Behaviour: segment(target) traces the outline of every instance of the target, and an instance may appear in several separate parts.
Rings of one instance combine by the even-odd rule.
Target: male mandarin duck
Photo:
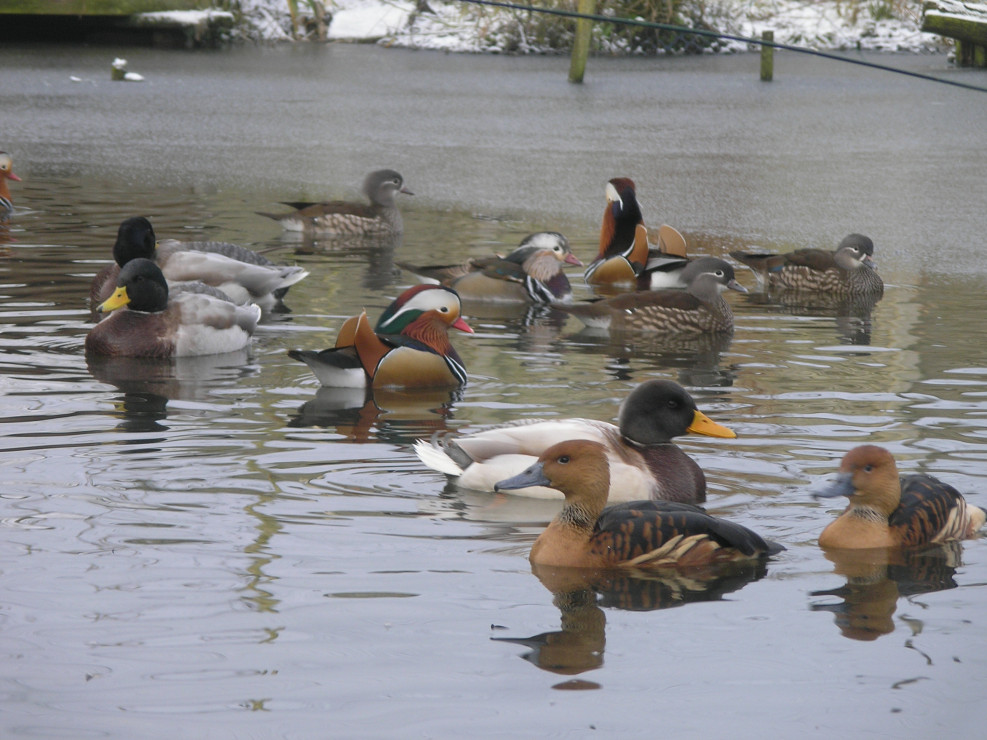
[[[637,198],[635,183],[629,178],[613,178],[606,185],[607,206],[602,221],[598,256],[585,271],[585,281],[591,285],[621,285],[645,288],[676,287],[674,272],[685,265],[685,240],[675,229],[665,226],[660,227],[658,249],[651,249],[648,240],[648,234]],[[649,266],[648,279],[644,277],[645,268]],[[656,282],[651,284],[652,274]]]
[[[515,303],[548,303],[571,300],[571,286],[563,270],[565,264],[579,266],[583,265],[572,253],[567,239],[558,232],[537,232],[524,238],[518,247],[504,257],[472,258],[460,264],[417,267],[403,262],[398,265],[421,278],[454,288],[464,300]]]
[[[461,316],[461,303],[456,291],[443,286],[417,285],[403,292],[382,314],[375,329],[371,328],[365,312],[346,320],[340,329],[335,347],[320,351],[289,350],[289,356],[307,364],[325,387],[421,388],[455,387],[467,383],[466,367],[449,341],[448,328],[454,328],[470,334],[474,332]]]
[[[518,475],[497,483],[496,490],[512,490],[535,486],[547,486],[560,491],[565,497],[563,509],[539,536],[531,548],[529,559],[533,565],[595,569],[684,567],[762,557],[780,552],[784,547],[767,541],[745,527],[710,515],[697,506],[679,502],[644,500],[607,505],[607,493],[611,485],[607,450],[600,443],[588,440],[566,440],[546,449],[534,464]]]
[[[13,205],[7,181],[9,180],[18,181],[22,180],[12,171],[12,157],[6,152],[0,151],[0,223],[6,223],[10,218],[13,212]]]
[[[699,465],[673,443],[672,438],[690,433],[723,438],[735,438],[736,434],[699,411],[692,397],[676,382],[654,379],[638,385],[625,400],[620,410],[618,424],[580,418],[518,421],[466,436],[419,440],[413,448],[425,466],[457,478],[457,484],[464,488],[492,492],[496,483],[527,468],[551,445],[566,439],[589,439],[603,444],[610,462],[610,501],[650,498],[686,502],[704,502],[706,497],[706,479]],[[560,498],[558,491],[543,487],[534,487],[516,491],[522,495],[543,498]]]
[[[97,306],[112,293],[122,267],[136,257],[155,260],[169,282],[198,281],[219,289],[238,304],[255,303],[265,311],[279,310],[282,306],[281,300],[287,289],[307,276],[309,272],[300,266],[277,265],[260,254],[234,244],[213,241],[183,242],[168,239],[158,243],[152,226],[145,217],[132,217],[121,222],[113,249],[115,263],[104,267],[93,279],[90,290],[90,305]]]
[[[860,234],[851,234],[844,238],[836,250],[810,249],[801,249],[785,254],[762,253],[752,254],[736,251],[729,253],[736,259],[753,270],[759,284],[772,288],[819,292],[848,296],[883,295],[884,283],[874,268],[873,252],[875,248],[871,239]]]
[[[819,538],[820,547],[832,549],[850,549],[906,547],[974,537],[987,518],[987,512],[966,502],[962,495],[951,486],[931,476],[916,474],[900,477],[893,457],[886,449],[872,445],[863,445],[852,450],[843,457],[836,482],[827,489],[814,495],[818,497],[849,496],[849,504],[846,510],[823,530]]]
[[[150,260],[139,258],[128,262],[120,272],[115,292],[99,307],[101,311],[112,312],[92,328],[85,340],[86,352],[98,355],[125,357],[179,357],[215,354],[235,351],[247,346],[261,315],[261,309],[254,304],[243,306],[207,293],[186,291],[170,296],[167,282],[160,268]]]
[[[257,213],[280,222],[285,231],[341,236],[379,236],[403,233],[403,219],[394,199],[397,193],[413,195],[404,185],[403,177],[395,170],[385,169],[368,173],[361,189],[371,204],[342,201],[333,201],[321,203],[299,202],[284,202],[295,210],[287,214]]]
[[[746,289],[736,281],[733,267],[719,258],[704,257],[692,260],[682,272],[682,279],[687,286],[685,290],[669,290],[627,293],[608,298],[600,298],[584,303],[557,306],[561,310],[572,314],[589,327],[619,331],[646,331],[668,334],[703,334],[733,331],[733,313],[721,294],[726,288],[746,294]]]

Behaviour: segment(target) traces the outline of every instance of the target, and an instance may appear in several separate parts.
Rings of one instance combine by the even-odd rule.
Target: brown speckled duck
[[[874,268],[873,252],[874,247],[872,239],[860,234],[849,234],[840,244],[836,250],[810,249],[800,249],[786,254],[730,252],[731,256],[754,271],[760,285],[765,285],[769,288],[825,293],[850,296],[879,296],[883,294],[884,283]]]
[[[431,280],[455,289],[463,300],[515,303],[547,303],[571,300],[571,286],[563,270],[564,264],[582,266],[581,262],[573,255],[567,239],[559,232],[538,232],[527,236],[509,255],[472,259],[455,265],[415,266],[405,263],[396,263],[402,268],[424,279]]]
[[[449,340],[448,331],[451,327],[469,333],[474,332],[461,317],[461,302],[456,292],[443,286],[417,285],[403,292],[383,313],[375,328],[371,327],[365,312],[350,318],[340,328],[335,347],[321,351],[289,350],[289,356],[307,364],[323,386],[345,388],[405,388],[410,389],[454,387],[465,384],[467,377],[465,366]]]
[[[497,484],[497,490],[509,490],[535,485],[551,487],[563,492],[565,500],[562,511],[539,536],[530,551],[529,560],[536,565],[595,569],[684,567],[762,557],[782,551],[782,546],[767,541],[745,527],[710,515],[698,507],[688,504],[654,500],[634,501],[606,506],[610,477],[607,453],[601,444],[587,440],[566,440],[545,450],[536,463],[520,474]]]
[[[849,496],[849,504],[846,510],[823,530],[819,538],[820,547],[831,549],[851,549],[905,547],[974,537],[987,518],[987,511],[969,504],[955,488],[931,476],[920,474],[899,477],[894,458],[886,449],[872,445],[862,445],[844,455],[836,482],[827,489],[814,495],[818,497]]]
[[[314,235],[335,236],[382,236],[403,233],[403,219],[394,199],[397,193],[413,195],[404,185],[403,177],[395,170],[385,169],[369,173],[364,180],[362,190],[369,200],[369,204],[345,201],[333,201],[321,203],[297,202],[284,202],[296,210],[287,214],[257,213],[278,221],[284,230]]]
[[[736,281],[733,267],[722,259],[703,257],[691,261],[682,273],[682,279],[687,286],[685,290],[667,290],[634,292],[572,305],[558,305],[560,310],[573,314],[589,327],[617,331],[644,331],[668,334],[695,334],[733,332],[733,313],[721,294],[726,289],[747,293],[746,289]]]
[[[170,297],[167,283],[159,267],[150,260],[139,258],[128,262],[120,272],[115,292],[98,308],[110,314],[91,329],[85,340],[86,353],[115,357],[155,357],[162,358],[217,354],[238,350],[248,345],[262,311],[257,305],[239,305],[203,292],[185,291]]]
[[[610,502],[651,498],[696,503],[706,501],[706,479],[699,465],[672,442],[673,438],[690,433],[722,438],[735,438],[736,434],[699,411],[694,400],[686,390],[673,381],[654,379],[641,383],[628,395],[620,409],[618,424],[580,418],[541,420],[533,419],[509,423],[470,435],[420,440],[415,444],[415,452],[426,466],[454,477],[459,487],[490,492],[496,483],[527,468],[550,446],[566,439],[589,439],[603,444],[610,460]],[[537,486],[514,491],[525,496],[560,499],[559,491]]]
[[[7,181],[20,181],[20,178],[12,171],[12,157],[6,152],[0,151],[0,224],[8,222],[13,212],[13,205]]]
[[[258,253],[235,244],[210,241],[184,242],[171,239],[158,242],[151,223],[145,217],[131,217],[121,223],[113,249],[114,262],[101,269],[93,279],[90,289],[90,305],[94,308],[107,299],[114,290],[122,267],[135,258],[151,259],[156,262],[176,293],[174,283],[198,281],[221,291],[238,304],[256,303],[265,311],[283,310],[282,298],[290,286],[305,278],[310,273],[300,266],[277,265]]]

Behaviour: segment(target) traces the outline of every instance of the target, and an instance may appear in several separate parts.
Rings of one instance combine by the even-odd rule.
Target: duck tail
[[[431,441],[419,440],[414,443],[414,450],[421,462],[429,468],[444,474],[457,477],[463,474],[464,470],[449,454],[446,448],[434,439]]]

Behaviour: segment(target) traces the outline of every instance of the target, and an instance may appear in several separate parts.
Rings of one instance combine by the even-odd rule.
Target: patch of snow
[[[415,5],[409,2],[382,3],[377,0],[350,0],[338,3],[332,11],[332,21],[329,27],[328,34],[330,40],[372,40],[400,34],[408,22]]]
[[[215,18],[234,20],[233,14],[227,11],[209,9],[205,10],[166,11],[141,13],[140,18],[153,22],[170,21],[180,25],[194,26]]]
[[[887,51],[925,52],[942,49],[949,44],[936,35],[921,32],[921,3],[914,1],[893,3],[834,0],[690,0],[681,9],[684,16],[698,18],[721,33],[758,39],[765,30],[774,30],[775,42],[821,50],[860,49]],[[523,53],[554,51],[528,43],[514,13],[509,10],[438,0],[428,0],[427,6],[433,12],[417,11],[411,0],[325,0],[326,9],[333,14],[328,33],[330,39],[377,41],[392,46],[462,52],[503,52],[506,48]],[[292,39],[291,20],[286,0],[240,0],[243,17],[240,35],[260,40],[279,41]],[[748,44],[738,41],[724,41],[715,47],[722,51],[748,50]],[[305,2],[299,2],[299,12],[312,13]],[[616,53],[628,51],[618,47],[605,50]]]

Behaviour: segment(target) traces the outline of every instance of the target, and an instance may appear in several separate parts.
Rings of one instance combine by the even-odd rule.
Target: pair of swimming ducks
[[[672,381],[650,380],[636,387],[622,405],[617,425],[584,419],[511,423],[468,436],[419,441],[414,449],[424,464],[455,479],[464,488],[522,493],[529,496],[564,496],[563,509],[532,546],[529,557],[534,565],[598,569],[684,567],[773,555],[785,548],[744,527],[709,514],[698,506],[706,499],[706,480],[699,466],[672,442],[673,437],[693,433],[730,438],[736,435],[699,411],[689,393]],[[953,487],[929,475],[899,476],[893,456],[886,450],[873,444],[854,448],[844,456],[835,482],[815,497],[849,497],[848,508],[820,534],[819,545],[828,550],[892,549],[918,546],[973,537],[984,524],[987,512],[969,504]]]

